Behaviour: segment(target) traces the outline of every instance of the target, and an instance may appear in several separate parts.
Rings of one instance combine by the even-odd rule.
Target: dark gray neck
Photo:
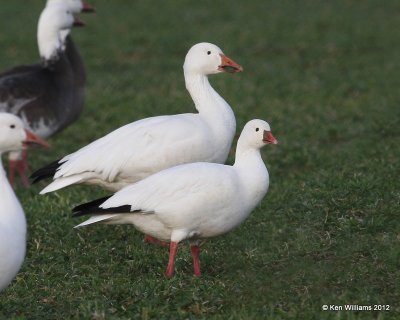
[[[85,85],[86,81],[86,74],[84,64],[80,54],[79,53],[70,35],[69,34],[66,38],[65,45],[65,53],[71,65],[72,70],[74,75],[75,83],[78,87],[82,87]]]

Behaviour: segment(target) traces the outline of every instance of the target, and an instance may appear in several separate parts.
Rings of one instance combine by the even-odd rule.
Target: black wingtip
[[[61,159],[59,159],[39,169],[33,173],[31,174],[30,179],[32,180],[31,184],[35,184],[38,182],[47,178],[53,177],[56,172],[58,169],[64,162],[60,163]]]
[[[73,217],[79,217],[79,216],[95,214],[97,215],[113,213],[131,213],[131,206],[129,205],[125,205],[117,207],[108,208],[106,209],[98,207],[112,196],[107,196],[102,198],[91,201],[77,206],[72,209]],[[136,212],[138,210],[136,210],[132,212]]]
[[[108,199],[110,198],[110,196],[106,196],[83,204],[77,206],[72,209],[73,215],[73,217],[76,217],[92,213],[95,211],[99,211],[103,209],[98,207]]]

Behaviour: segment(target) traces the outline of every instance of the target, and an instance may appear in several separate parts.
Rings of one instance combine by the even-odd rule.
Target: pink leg
[[[15,179],[15,171],[17,164],[18,160],[9,160],[9,181],[12,187],[13,185],[14,187]]]
[[[19,160],[10,160],[9,163],[9,180],[11,185],[13,186],[15,181],[15,171],[17,171],[21,179],[21,181],[24,187],[29,187],[29,181],[26,174],[28,169],[27,150],[23,150],[22,153],[22,158]]]
[[[171,242],[170,245],[169,261],[167,267],[165,274],[166,277],[170,278],[173,276],[174,272],[174,267],[175,259],[178,247],[178,242]]]
[[[200,247],[197,245],[191,245],[191,250],[193,261],[194,270],[194,274],[196,277],[200,277],[201,276],[200,265],[199,257],[200,251]]]
[[[22,152],[22,158],[19,162],[17,168],[18,171],[21,178],[22,183],[24,186],[25,187],[29,187],[29,181],[27,176],[28,168],[28,164],[27,151],[25,148]]]
[[[169,245],[169,243],[164,241],[162,241],[149,235],[145,235],[144,241],[145,243],[149,243],[159,245],[164,247],[168,247]]]

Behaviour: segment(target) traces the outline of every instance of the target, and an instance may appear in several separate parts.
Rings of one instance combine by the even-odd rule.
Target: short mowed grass
[[[399,180],[400,134],[400,3],[396,1],[322,1],[256,0],[236,2],[218,1],[92,0],[98,14],[82,16],[88,26],[73,30],[73,37],[86,63],[88,77],[86,106],[81,118],[72,126],[50,140],[52,148],[46,151],[34,150],[30,156],[30,167],[35,169],[79,148],[122,125],[145,117],[194,111],[193,104],[185,89],[182,68],[185,53],[194,43],[206,41],[218,44],[227,55],[243,65],[244,73],[233,75],[221,74],[211,77],[212,86],[230,103],[237,117],[237,135],[248,120],[259,118],[267,120],[280,144],[265,147],[262,152],[270,173],[270,189],[266,197],[244,224],[229,234],[202,243],[201,259],[203,276],[199,279],[193,277],[191,258],[187,244],[182,244],[178,254],[175,277],[167,280],[163,275],[168,257],[168,249],[142,243],[143,236],[131,226],[97,226],[76,230],[72,228],[82,220],[72,218],[70,213],[73,206],[107,194],[104,190],[82,186],[69,188],[46,196],[38,196],[43,183],[26,190],[19,186],[16,191],[24,207],[29,224],[28,247],[26,261],[16,279],[0,296],[0,319],[398,319],[400,308],[400,184]],[[36,20],[45,1],[2,1],[0,12],[0,70],[16,65],[39,61],[36,44]],[[323,305],[390,305],[390,311],[322,311]],[[233,163],[233,151],[227,163]]]

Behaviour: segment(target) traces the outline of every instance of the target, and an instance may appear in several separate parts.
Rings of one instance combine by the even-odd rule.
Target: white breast
[[[3,168],[1,166],[0,181],[0,204],[1,208],[0,215],[0,291],[4,289],[14,278],[19,270],[24,260],[26,249],[26,219],[22,208],[19,202],[11,188],[5,176]]]

